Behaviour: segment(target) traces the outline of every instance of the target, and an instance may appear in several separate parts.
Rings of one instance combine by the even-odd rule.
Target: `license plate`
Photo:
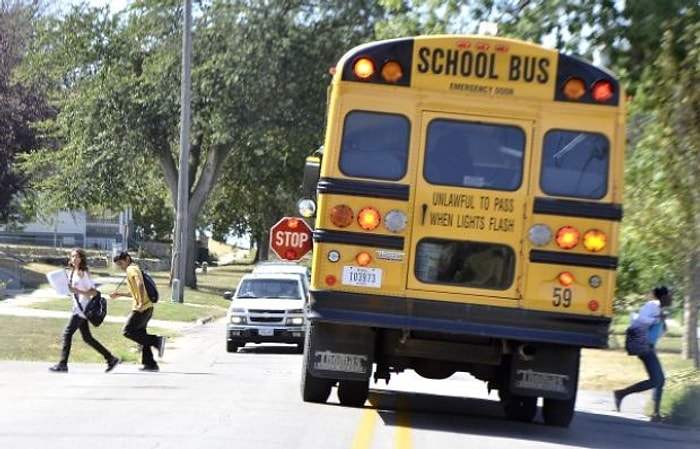
[[[270,328],[262,328],[258,329],[259,336],[273,336],[274,334],[274,329]]]
[[[351,266],[344,266],[342,276],[342,284],[356,286],[365,287],[380,288],[382,281],[382,270],[378,268],[370,268]]]

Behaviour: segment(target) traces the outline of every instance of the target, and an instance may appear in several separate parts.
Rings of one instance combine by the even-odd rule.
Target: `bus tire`
[[[537,411],[537,397],[521,396],[509,392],[507,393],[501,394],[501,401],[504,413],[507,419],[522,422],[531,422],[535,416]]]
[[[342,405],[352,407],[363,407],[368,397],[369,391],[369,381],[367,380],[358,381],[354,380],[340,380],[339,382],[337,394],[339,400]]]
[[[331,379],[316,377],[311,374],[308,370],[308,360],[309,354],[308,350],[303,357],[301,387],[302,398],[304,402],[321,403],[325,403],[329,396],[335,381]]]
[[[543,408],[542,413],[545,424],[552,426],[563,427],[568,427],[574,415],[575,409],[575,397],[567,400],[561,400],[546,398],[543,401]]]

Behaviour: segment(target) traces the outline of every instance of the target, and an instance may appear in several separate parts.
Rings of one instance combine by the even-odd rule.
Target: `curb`
[[[196,321],[198,325],[204,325],[212,322],[215,320],[214,316],[209,316],[201,318],[200,318]]]

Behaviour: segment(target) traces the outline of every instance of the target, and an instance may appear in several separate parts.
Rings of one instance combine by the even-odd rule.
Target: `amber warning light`
[[[556,242],[559,247],[566,250],[574,248],[578,243],[579,239],[579,235],[578,231],[574,227],[566,226],[561,228],[557,231],[556,238]]]
[[[354,64],[353,69],[354,74],[359,78],[364,80],[369,79],[373,75],[375,71],[375,67],[374,63],[371,59],[364,57],[357,59]]]
[[[352,63],[352,74],[359,80],[371,82],[378,82],[390,84],[395,84],[400,82],[404,77],[404,69],[399,61],[393,60],[376,61],[372,58],[367,56],[361,56]]]

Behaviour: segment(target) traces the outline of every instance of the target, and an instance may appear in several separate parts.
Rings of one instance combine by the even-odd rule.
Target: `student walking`
[[[71,316],[63,332],[61,354],[59,362],[48,369],[53,372],[68,372],[68,362],[72,345],[73,336],[78,329],[85,343],[92,347],[104,357],[107,364],[105,372],[110,372],[120,363],[120,359],[116,357],[92,336],[88,321],[83,311],[90,300],[97,292],[89,274],[86,255],[83,249],[77,248],[70,253],[69,263],[71,270],[69,277],[69,290],[72,294],[73,304]]]
[[[143,365],[139,370],[143,371],[156,372],[160,369],[153,356],[152,348],[157,348],[160,359],[163,357],[166,341],[166,337],[153,335],[147,332],[147,326],[153,314],[153,304],[146,291],[142,273],[140,267],[134,263],[128,252],[123,251],[112,259],[120,268],[126,272],[126,279],[129,293],[116,292],[110,295],[112,299],[119,297],[133,297],[133,305],[123,329],[123,335],[142,346],[142,354],[141,361]]]
[[[663,286],[652,289],[652,298],[641,307],[638,314],[633,320],[631,326],[643,328],[647,330],[648,339],[650,343],[650,350],[637,356],[643,363],[649,378],[624,388],[614,391],[615,410],[619,411],[623,399],[630,394],[654,389],[652,398],[654,403],[651,421],[658,422],[662,420],[660,413],[660,407],[665,379],[663,370],[655,349],[655,345],[665,329],[664,313],[663,308],[670,306],[672,301],[671,295],[667,287]]]

